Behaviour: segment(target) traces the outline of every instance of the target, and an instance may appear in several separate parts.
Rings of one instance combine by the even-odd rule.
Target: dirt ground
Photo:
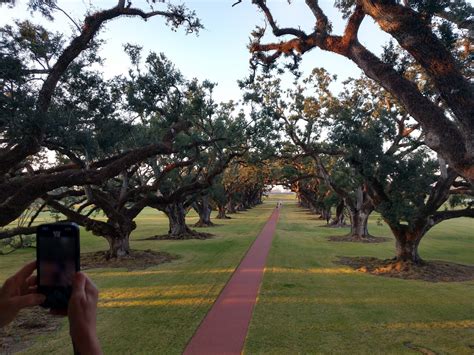
[[[131,250],[129,255],[116,259],[107,260],[105,251],[90,253],[85,253],[81,254],[81,269],[85,270],[95,268],[100,268],[104,267],[109,268],[125,268],[130,271],[131,270],[143,269],[180,258],[179,257],[165,252],[158,252],[148,249],[146,250]]]
[[[389,259],[384,260],[371,257],[340,257],[335,263],[348,266],[358,271],[368,273],[379,276],[400,278],[405,279],[420,280],[432,282],[450,282],[469,281],[474,280],[474,266],[465,265],[442,261],[425,261],[420,265],[416,265],[410,262],[402,262]]]
[[[192,233],[188,233],[180,235],[181,236],[172,237],[167,234],[163,235],[157,235],[142,239],[140,240],[182,240],[197,239],[202,240],[209,239],[214,237],[214,235],[210,233],[192,231]]]
[[[350,235],[347,235],[343,236],[332,236],[328,237],[328,241],[335,242],[347,242],[368,243],[381,243],[386,242],[391,240],[390,238],[382,237],[369,236],[365,238],[355,237]]]
[[[27,348],[30,346],[34,338],[42,334],[56,331],[60,326],[62,317],[50,315],[48,310],[36,307],[35,308],[23,309],[12,323],[0,329],[0,354],[12,354]]]

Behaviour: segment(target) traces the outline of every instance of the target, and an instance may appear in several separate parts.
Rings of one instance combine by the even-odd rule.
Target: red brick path
[[[279,215],[279,209],[275,209],[261,232],[250,248],[238,267],[186,347],[183,355],[195,355],[200,354],[204,355],[223,354],[238,354],[242,352],[253,310],[262,280],[267,257],[272,241]]]

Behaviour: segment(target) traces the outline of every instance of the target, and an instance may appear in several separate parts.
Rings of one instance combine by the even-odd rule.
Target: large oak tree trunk
[[[323,220],[327,220],[326,221],[328,225],[331,218],[331,209],[329,208],[323,208],[322,207],[320,216],[319,218]]]
[[[109,249],[106,255],[107,259],[116,258],[120,258],[126,256],[130,254],[129,235],[118,234],[113,236],[106,236],[109,245]]]
[[[236,213],[236,207],[234,203],[232,198],[229,198],[228,203],[227,202],[226,207],[227,213],[231,214]]]
[[[184,207],[182,202],[176,202],[170,204],[166,206],[165,210],[165,214],[166,214],[169,220],[169,227],[168,236],[172,238],[181,239],[188,235],[194,234],[193,233],[186,224],[185,218],[186,214],[186,211]]]
[[[214,225],[211,220],[211,213],[212,211],[210,206],[209,205],[209,200],[208,196],[203,196],[201,199],[194,204],[194,208],[198,214],[199,216],[199,221],[193,226],[198,227],[209,227]]]
[[[368,226],[368,219],[370,212],[363,210],[350,210],[351,227],[350,236],[356,239],[365,239],[369,237]]]
[[[109,249],[106,255],[106,259],[116,258],[120,258],[126,256],[130,254],[130,246],[129,242],[131,233],[136,227],[136,223],[132,220],[125,221],[124,218],[118,221],[109,219],[107,222],[108,225],[112,227],[113,233],[102,234],[107,240],[109,245]],[[95,231],[94,234],[95,234],[100,231]]]
[[[425,234],[428,229],[426,225],[420,224],[410,226],[404,225],[390,226],[396,240],[396,255],[395,260],[402,262],[410,262],[416,264],[422,263],[421,257],[419,256],[418,249],[419,244],[422,238]]]
[[[218,214],[216,218],[219,219],[229,219],[231,218],[226,215],[226,209],[225,205],[218,205]]]
[[[372,201],[366,190],[363,186],[359,186],[355,191],[355,199],[345,198],[345,202],[348,207],[349,212],[351,221],[351,229],[350,236],[355,239],[365,239],[371,236],[368,231],[368,219],[374,208]]]
[[[342,227],[346,226],[345,220],[345,216],[344,212],[345,206],[344,200],[340,200],[342,201],[337,205],[336,210],[336,215],[334,219],[331,223],[331,227]]]

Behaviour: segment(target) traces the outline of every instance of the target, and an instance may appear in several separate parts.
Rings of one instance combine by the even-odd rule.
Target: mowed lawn
[[[213,220],[218,226],[213,228],[199,229],[216,235],[214,239],[179,241],[136,241],[138,239],[153,235],[166,233],[168,226],[166,217],[151,209],[145,210],[137,220],[138,227],[132,237],[131,247],[137,249],[150,249],[168,252],[181,257],[177,260],[143,270],[129,271],[122,269],[95,269],[86,271],[101,290],[98,317],[98,334],[105,354],[180,354],[188,341],[251,244],[259,233],[274,207],[273,203],[259,206],[251,210],[232,215],[232,220]],[[24,350],[24,354],[73,354],[68,333],[67,322],[63,321],[61,329],[56,333],[44,335],[37,338],[32,346]],[[6,256],[0,256],[0,279],[1,283],[25,263],[34,259],[34,250],[21,250]],[[103,239],[81,230],[81,252],[87,252],[107,249],[107,244]],[[192,211],[186,221],[191,225],[197,221],[196,214]]]
[[[145,210],[137,220],[138,228],[133,235],[131,248],[160,250],[181,256],[178,260],[143,270],[128,271],[124,269],[96,269],[87,271],[100,290],[98,332],[105,354],[180,354],[233,271],[263,226],[278,200],[283,202],[280,219],[245,347],[245,354],[396,354],[400,353],[413,354],[431,351],[441,354],[472,354],[474,350],[474,282],[452,283],[433,283],[385,278],[363,274],[333,263],[337,256],[372,256],[387,258],[394,256],[394,242],[375,244],[336,243],[327,241],[326,236],[347,233],[347,229],[320,228],[324,223],[297,206],[293,196],[273,195],[262,205],[249,211],[232,215],[233,219],[224,221],[214,220],[220,226],[202,230],[216,234],[215,238],[207,240],[173,241],[137,241],[144,237],[167,232],[167,218],[153,210]],[[421,243],[420,251],[422,258],[474,264],[474,220],[460,219],[447,222],[434,228]],[[72,354],[66,321],[58,332],[40,336],[23,354]],[[0,256],[0,282],[26,262],[34,258],[33,250],[21,250],[7,256]],[[81,231],[81,247],[83,252],[107,249],[106,241]],[[379,236],[391,236],[388,227],[378,224],[376,214],[371,219],[370,232]],[[190,225],[198,220],[192,211],[187,219]]]
[[[345,234],[349,230],[323,228],[324,223],[296,206],[295,202],[288,201],[284,204],[274,241],[269,256],[265,275],[245,346],[245,354],[417,354],[474,354],[474,282],[432,283],[374,276],[353,271],[347,267],[334,264],[338,256],[372,256],[386,259],[394,256],[394,239],[380,244],[336,243],[327,241],[327,236]],[[474,220],[465,218],[444,222],[432,229],[422,241],[420,247],[420,255],[427,260],[441,260],[474,265]],[[388,227],[377,225],[377,215],[373,214],[368,231],[377,236],[391,236]]]

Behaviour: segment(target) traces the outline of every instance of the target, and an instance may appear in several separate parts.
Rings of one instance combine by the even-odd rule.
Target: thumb
[[[44,295],[40,294],[28,294],[21,296],[13,297],[11,301],[12,302],[12,306],[18,309],[39,305],[44,302],[46,298]]]
[[[77,272],[74,277],[74,278],[72,286],[72,296],[81,297],[85,297],[86,276],[81,272]]]

